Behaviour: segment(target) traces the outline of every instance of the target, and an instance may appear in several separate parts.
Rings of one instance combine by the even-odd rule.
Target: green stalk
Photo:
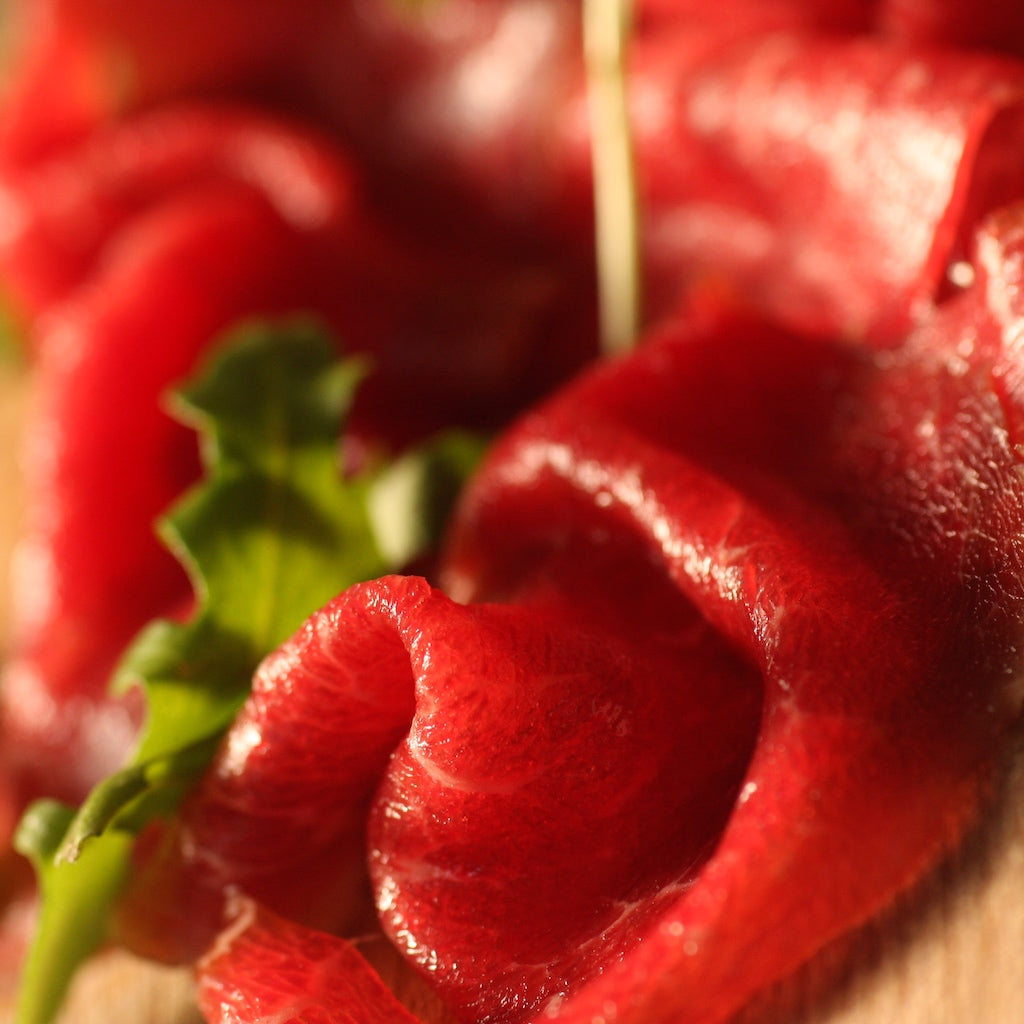
[[[633,347],[639,330],[641,308],[638,209],[634,159],[629,122],[626,81],[626,50],[632,19],[632,0],[583,0],[583,32],[591,123],[595,210],[595,232],[602,345],[605,352],[613,355]]]

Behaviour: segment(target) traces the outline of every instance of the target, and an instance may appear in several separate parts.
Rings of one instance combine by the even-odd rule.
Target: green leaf
[[[372,483],[368,495],[368,512],[377,546],[391,562],[398,566],[410,564],[435,548],[445,528],[450,511],[465,481],[479,462],[487,444],[480,436],[460,431],[449,431],[438,436],[428,445],[417,448],[381,469]]]
[[[353,479],[342,476],[338,455],[340,432],[363,369],[357,361],[337,359],[335,345],[309,325],[294,323],[282,326],[252,326],[230,338],[203,373],[172,400],[177,415],[198,430],[207,478],[177,504],[159,526],[161,537],[188,570],[196,596],[196,610],[188,622],[156,621],[144,630],[129,649],[114,678],[115,691],[141,684],[147,698],[147,721],[131,764],[99,783],[77,812],[51,803],[34,806],[22,822],[20,846],[35,863],[43,895],[42,912],[22,982],[17,1024],[49,1024],[79,963],[104,939],[111,908],[126,872],[136,833],[156,816],[173,814],[181,799],[202,772],[247,693],[258,661],[294,632],[308,615],[353,583],[394,571],[436,544],[458,490],[482,453],[482,443],[464,435],[445,435],[398,460]]]
[[[137,757],[141,762],[189,746],[228,726],[249,687],[258,660],[289,636],[309,614],[351,583],[380,575],[389,569],[374,541],[365,509],[366,481],[342,481],[338,451],[340,428],[363,370],[358,361],[337,361],[335,347],[317,330],[297,324],[286,329],[254,326],[232,341],[203,377],[177,394],[172,405],[181,419],[197,428],[208,476],[160,525],[162,538],[189,571],[201,610],[187,625],[160,621],[145,630],[120,666],[114,685],[120,691],[139,681],[146,687],[150,721]]]
[[[147,821],[159,815],[172,812],[197,775],[209,764],[219,742],[219,733],[165,756],[133,764],[107,778],[92,791],[69,823],[62,841],[54,855],[59,862],[74,862],[79,859],[83,845],[89,840],[103,835],[113,828],[122,828],[136,834]]]

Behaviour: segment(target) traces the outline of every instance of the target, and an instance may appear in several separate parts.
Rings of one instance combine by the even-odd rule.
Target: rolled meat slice
[[[692,283],[710,282],[748,308],[801,330],[894,343],[934,312],[934,306],[969,279],[968,255],[971,236],[985,214],[1019,196],[1024,66],[1013,61],[964,52],[897,45],[872,38],[844,38],[780,33],[734,39],[716,32],[667,32],[637,41],[629,73],[651,313],[672,296],[681,275]]]
[[[889,353],[810,341],[759,325],[728,323],[674,330],[627,359],[598,369],[522,420],[501,439],[456,518],[444,581],[458,605],[420,580],[391,578],[346,591],[269,660],[211,772],[136,882],[129,911],[137,927],[172,945],[182,895],[205,883],[208,920],[235,886],[309,921],[308,889],[345,882],[352,910],[360,844],[367,843],[370,884],[383,930],[460,1020],[717,1022],[920,878],[972,823],[1024,701],[1020,660],[1024,570],[1017,398],[997,370],[1014,338],[1007,314],[988,310],[1000,291],[999,256],[1016,253],[1020,240],[997,218],[983,237],[990,273],[923,332]]]

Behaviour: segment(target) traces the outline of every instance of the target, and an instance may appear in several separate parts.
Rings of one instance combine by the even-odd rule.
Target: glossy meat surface
[[[445,582],[464,610],[415,581],[387,581],[348,591],[267,666],[253,699],[184,820],[186,859],[208,857],[226,881],[253,871],[253,849],[277,860],[291,831],[274,831],[299,779],[329,774],[317,821],[348,823],[346,785],[368,798],[383,773],[368,811],[371,877],[384,930],[463,1019],[585,1021],[612,1005],[621,1020],[717,1021],[911,884],[969,825],[989,776],[999,738],[1020,710],[1019,615],[1024,594],[1023,493],[1003,396],[991,384],[1002,341],[998,326],[979,304],[983,289],[949,311],[941,341],[934,331],[890,355],[810,342],[748,323],[661,337],[627,361],[598,370],[525,418],[500,441],[456,521]],[[616,742],[598,739],[579,703],[609,708],[587,688],[615,675],[627,671],[604,727],[625,726],[646,753],[627,757],[634,771],[670,763],[656,738],[717,714],[716,737],[755,724],[753,754],[741,738],[706,749],[684,738],[679,771],[641,783],[615,759]],[[344,763],[367,735],[363,714],[331,726],[338,705],[368,694],[391,707],[391,730],[355,777]],[[722,664],[700,683],[701,664],[723,641],[762,678],[759,716],[730,700]],[[566,676],[562,658],[589,670],[570,686],[569,727],[548,706],[549,679]],[[577,870],[582,847],[599,878],[606,854],[622,877],[648,880],[626,891]],[[645,806],[671,806],[681,800],[668,834],[644,823]],[[651,639],[672,623],[669,662],[691,682],[676,684]],[[239,815],[226,848],[211,824],[227,807]],[[620,825],[594,829],[594,821],[627,794]],[[577,625],[590,619],[601,642],[574,649]],[[274,900],[271,869],[262,864],[259,896]],[[282,728],[294,714],[318,724],[313,732]],[[711,626],[683,639],[693,609]],[[319,841],[307,823],[299,847],[312,854]],[[964,328],[985,341],[966,359]],[[688,793],[707,785],[707,793],[696,816]],[[894,803],[904,809],[899,831],[889,828]],[[339,858],[355,836],[339,832]],[[696,643],[685,659],[671,644]],[[635,855],[625,834],[644,838]]]

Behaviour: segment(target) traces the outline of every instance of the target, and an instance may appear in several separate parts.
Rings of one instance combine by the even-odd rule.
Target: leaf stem
[[[632,348],[639,330],[641,300],[640,291],[638,203],[628,110],[625,67],[627,43],[632,21],[632,0],[583,0],[583,33],[591,124],[597,264],[602,347],[609,355]]]

